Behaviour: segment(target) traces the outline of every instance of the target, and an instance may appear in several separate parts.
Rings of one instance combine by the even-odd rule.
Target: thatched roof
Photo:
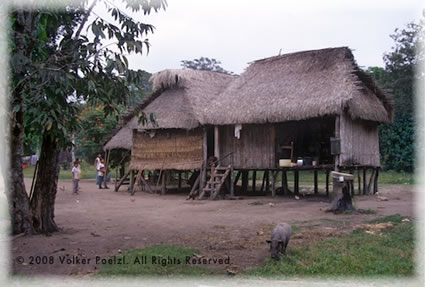
[[[153,84],[153,88],[152,95],[146,101],[143,108],[137,107],[147,115],[153,113],[157,122],[157,126],[147,125],[148,126],[139,125],[138,129],[154,129],[173,128],[192,129],[198,126],[205,121],[204,117],[211,101],[221,93],[224,89],[235,77],[221,73],[195,70],[165,70],[152,75],[151,80]]]
[[[239,76],[232,76],[220,73],[196,70],[164,70],[152,75],[152,94],[146,98],[132,110],[123,115],[123,128],[117,132],[105,146],[105,149],[116,148],[131,148],[132,140],[131,129],[160,129],[171,128],[192,129],[202,125],[212,124],[216,125],[279,122],[300,120],[330,115],[340,115],[346,111],[351,118],[382,122],[391,122],[393,115],[393,109],[390,101],[369,75],[361,70],[357,65],[350,49],[345,47],[291,53],[255,61]],[[158,125],[138,125],[135,115],[141,110],[148,115],[153,112]]]
[[[121,149],[131,150],[133,142],[132,139],[132,135],[133,129],[137,128],[137,120],[134,116],[130,121],[125,124],[115,131],[115,132],[111,137],[106,143],[103,148],[104,150]]]
[[[379,122],[390,122],[393,116],[392,105],[381,90],[375,85],[372,79],[358,68],[350,49],[343,47],[292,53],[254,61],[240,77],[234,79],[223,92],[213,99],[206,112],[204,124],[213,124],[220,125],[231,124],[279,122],[312,118],[328,115],[340,115],[346,110],[353,119],[361,119]]]

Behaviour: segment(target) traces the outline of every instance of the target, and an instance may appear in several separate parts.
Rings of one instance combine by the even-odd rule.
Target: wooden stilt
[[[269,176],[269,172],[267,169],[265,172],[266,176],[265,174],[266,180],[266,194],[270,193],[269,192],[269,188],[270,184],[269,182],[270,178]]]
[[[373,194],[376,194],[378,191],[378,183],[379,171],[379,167],[376,167],[376,170],[374,182]]]
[[[296,170],[294,172],[294,193],[295,195],[299,195],[299,172],[300,171]]]
[[[162,174],[162,180],[161,191],[161,195],[165,195],[166,191],[166,182],[167,172],[164,171]]]
[[[118,191],[117,187],[118,179],[118,168],[116,168],[115,171],[115,184],[114,191],[117,192]]]
[[[180,171],[178,171],[178,189],[180,192],[182,185],[182,172]]]
[[[198,194],[199,190],[200,178],[201,176],[200,173],[196,180],[193,186],[192,187],[191,191],[189,195],[186,199],[195,199],[196,195]]]
[[[262,193],[264,190],[265,183],[266,179],[265,180],[266,174],[265,170],[263,173],[262,184],[260,189],[260,193]]]
[[[230,194],[232,198],[234,195],[234,187],[235,185],[233,179],[234,175],[234,171],[233,166],[231,166],[230,177]]]
[[[367,185],[366,174],[367,176],[367,168],[365,167],[363,167],[363,195],[367,194],[366,193]]]
[[[144,176],[142,176],[141,179],[142,182],[147,189],[149,191],[147,192],[154,193],[152,189],[149,184],[148,184],[144,178]]]
[[[207,150],[207,145],[208,147],[207,140],[207,130],[205,127],[203,130],[203,146],[202,150],[203,156],[203,161],[201,173],[200,186],[200,193],[201,195],[202,191],[206,184],[207,180],[207,164],[208,166],[207,159],[208,155]]]
[[[357,172],[358,188],[358,195],[361,195],[361,179],[360,168],[356,168]]]
[[[133,170],[131,170],[130,175],[130,186],[129,191],[132,195],[133,194],[134,184],[135,171]]]
[[[255,169],[252,173],[252,192],[255,193],[256,191],[256,173]]]
[[[370,195],[373,191],[371,189],[372,187],[372,183],[374,183],[375,173],[376,175],[376,169],[372,169],[372,172],[370,177],[369,182],[367,186],[367,195]]]
[[[247,193],[248,181],[248,171],[242,171],[242,193],[246,194]]]
[[[276,195],[276,187],[275,189],[276,185],[277,173],[276,171],[273,171],[271,172],[272,176],[272,189],[271,187],[272,191],[271,189],[272,193],[272,197],[275,197]]]
[[[290,194],[290,191],[288,187],[287,172],[288,171],[284,170],[282,172],[282,186],[283,194]]]
[[[349,185],[350,191],[349,189],[351,197],[355,196],[354,195],[354,179],[352,181],[349,181]],[[353,174],[353,173],[353,169],[351,167],[349,170],[349,174]],[[353,175],[353,179],[354,177],[354,175]]]
[[[130,169],[120,180],[118,183],[117,185],[116,183],[115,190],[117,192],[122,184],[131,172]],[[130,179],[131,181],[131,176]]]
[[[239,170],[234,180],[234,186],[236,186],[239,180],[242,173],[240,170]]]
[[[314,169],[314,194],[318,194],[318,170],[316,169]]]

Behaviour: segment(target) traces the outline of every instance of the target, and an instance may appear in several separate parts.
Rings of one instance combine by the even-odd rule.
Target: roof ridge
[[[347,50],[351,51],[350,47],[345,46],[341,46],[339,47],[334,47],[318,49],[300,51],[292,52],[274,56],[264,58],[248,62],[248,64],[262,63],[266,63],[270,61],[273,61],[281,59],[286,57],[290,57],[299,54],[307,54],[317,52],[322,52],[334,50]]]

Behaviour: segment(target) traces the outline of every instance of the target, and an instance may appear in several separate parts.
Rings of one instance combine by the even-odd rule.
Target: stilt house
[[[370,181],[376,181],[380,162],[378,125],[392,121],[393,113],[391,101],[376,85],[370,76],[358,67],[349,48],[344,47],[308,51],[286,54],[255,61],[239,76],[231,76],[212,72],[187,70],[166,70],[153,75],[153,94],[142,106],[145,113],[154,113],[157,122],[156,126],[140,126],[133,130],[131,170],[201,170],[199,189],[201,195],[209,191],[213,198],[217,195],[226,177],[233,177],[233,169],[242,173],[242,188],[246,188],[249,171],[254,172],[261,170],[272,175],[272,193],[275,194],[274,187],[277,172],[282,171],[286,182],[286,171],[294,171],[296,185],[299,170],[314,169],[317,182],[317,171],[323,170],[340,169],[363,171],[363,182],[366,182],[366,169],[373,170]],[[207,178],[207,159],[213,155],[223,170],[223,175],[219,175],[220,167]],[[235,179],[229,179],[231,194],[239,176]],[[294,192],[298,193],[298,186],[294,186]],[[293,166],[297,161],[303,165]],[[255,179],[252,186],[255,191]]]

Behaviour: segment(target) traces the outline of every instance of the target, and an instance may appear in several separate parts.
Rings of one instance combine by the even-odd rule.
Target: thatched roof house
[[[127,126],[116,134],[117,138],[129,135],[129,130],[133,129],[133,136],[131,169],[198,169],[210,154],[222,158],[231,153],[232,157],[222,163],[231,164],[236,168],[253,169],[277,168],[279,159],[287,157],[281,147],[290,142],[294,142],[294,157],[310,156],[320,158],[319,163],[331,163],[335,160],[337,165],[344,166],[360,165],[379,166],[378,124],[392,121],[393,113],[391,102],[368,75],[357,66],[349,48],[341,47],[286,54],[255,61],[239,77],[212,72],[188,70],[165,70],[152,75],[153,89],[152,95],[144,100],[135,110],[155,115],[157,125],[142,126],[130,115],[126,117]],[[340,142],[339,156],[335,158],[331,152],[330,137],[336,137]],[[106,146],[115,146],[113,137]]]

